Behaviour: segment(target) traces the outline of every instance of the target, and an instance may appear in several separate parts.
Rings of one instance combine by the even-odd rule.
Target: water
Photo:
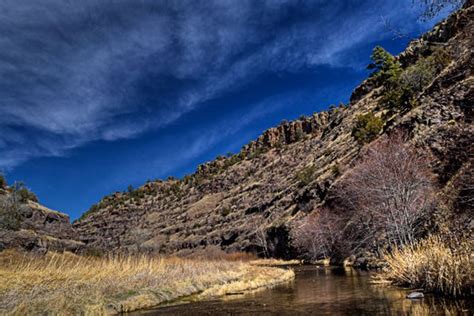
[[[474,315],[474,306],[473,302],[465,300],[456,301],[438,298],[427,294],[424,299],[413,301],[405,298],[410,291],[391,286],[370,284],[370,273],[347,268],[326,268],[311,266],[298,266],[293,268],[297,277],[292,282],[272,288],[238,296],[230,296],[217,300],[197,302],[190,302],[179,305],[161,307],[153,310],[139,312],[143,315],[264,315],[299,315],[303,314],[324,315]]]

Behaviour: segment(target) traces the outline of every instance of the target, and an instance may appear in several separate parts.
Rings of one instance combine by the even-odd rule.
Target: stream
[[[349,268],[306,266],[293,266],[296,276],[294,281],[271,288],[237,296],[228,296],[222,299],[196,302],[186,302],[182,304],[165,306],[151,310],[141,311],[139,315],[271,315],[299,315],[304,314],[325,315],[474,315],[474,303],[467,300],[455,300],[444,299],[427,294],[422,300],[410,300],[405,297],[410,291],[392,286],[371,284],[370,272],[361,271]]]

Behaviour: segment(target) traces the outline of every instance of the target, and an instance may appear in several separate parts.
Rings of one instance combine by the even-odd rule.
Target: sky
[[[0,172],[5,174],[9,182],[24,181],[45,206],[67,213],[74,220],[105,195],[126,189],[128,185],[139,186],[148,180],[192,173],[199,164],[214,159],[217,155],[238,152],[243,145],[256,138],[265,130],[281,122],[327,109],[329,105],[348,101],[352,90],[369,74],[366,68],[372,48],[380,44],[394,54],[401,52],[409,41],[432,27],[436,20],[424,21],[417,19],[420,8],[410,0],[301,1],[207,0],[152,0],[2,0],[0,4]],[[406,35],[399,39],[392,30]]]

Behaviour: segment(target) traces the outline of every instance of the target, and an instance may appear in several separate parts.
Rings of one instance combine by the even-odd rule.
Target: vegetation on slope
[[[216,296],[269,286],[290,280],[295,276],[291,270],[257,266],[247,262],[222,260],[185,259],[174,257],[169,258],[142,256],[119,256],[103,258],[78,256],[70,253],[49,253],[43,257],[24,256],[16,251],[3,251],[0,256],[0,313],[6,312],[18,315],[33,314],[100,314],[125,312],[155,306],[164,302],[204,292],[201,297]]]
[[[355,253],[361,248],[370,250],[376,254],[381,254],[387,247],[413,245],[417,238],[423,234],[424,226],[433,210],[435,203],[433,192],[433,177],[428,166],[427,158],[413,147],[405,144],[402,135],[396,134],[388,138],[379,140],[369,146],[362,160],[342,178],[333,191],[333,209],[318,209],[295,225],[292,232],[293,244],[311,261],[327,258],[336,253],[345,256]]]
[[[38,202],[38,199],[35,194],[28,189],[22,182],[15,182],[12,186],[8,186],[7,182],[4,176],[0,174],[0,188],[3,192],[0,192],[0,229],[18,230],[21,225],[22,218],[25,212],[25,204],[29,201]]]

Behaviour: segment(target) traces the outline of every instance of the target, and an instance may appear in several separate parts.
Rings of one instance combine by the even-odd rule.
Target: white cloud
[[[302,3],[294,1],[176,1],[172,2],[124,0],[85,0],[80,2],[57,0],[40,1],[32,0],[4,0],[0,4],[0,146],[2,153],[0,168],[11,167],[33,157],[67,154],[68,150],[95,140],[112,140],[135,137],[148,130],[165,126],[206,101],[223,95],[249,83],[263,72],[296,72],[304,68],[325,64],[341,66],[341,53],[348,52],[354,46],[380,33],[380,25],[375,22],[378,16],[374,11],[375,0],[354,4],[350,1],[338,2],[316,0]],[[395,4],[401,11],[410,1],[387,1],[379,10],[386,10]]]

